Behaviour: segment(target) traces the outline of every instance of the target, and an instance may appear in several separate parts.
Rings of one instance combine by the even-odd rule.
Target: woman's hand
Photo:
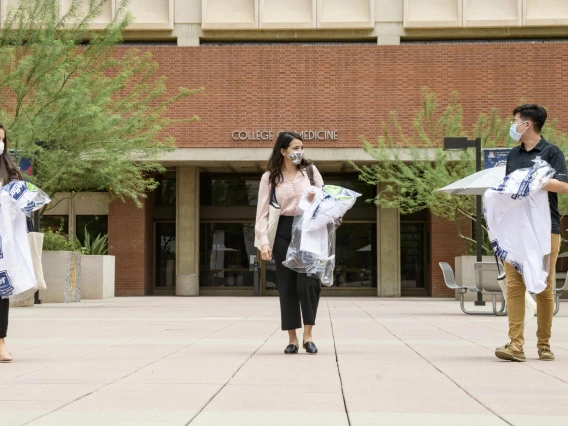
[[[311,203],[312,202],[313,202],[315,198],[315,194],[314,192],[310,192],[307,197],[307,201]]]
[[[261,246],[261,257],[263,260],[268,261],[272,260],[272,251],[269,245],[267,244]]]

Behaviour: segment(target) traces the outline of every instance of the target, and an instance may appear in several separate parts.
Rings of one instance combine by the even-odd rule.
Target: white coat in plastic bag
[[[310,276],[319,278],[324,287],[333,285],[335,262],[335,245],[336,229],[340,220],[349,209],[353,207],[357,199],[361,194],[343,187],[325,184],[322,188],[310,187],[305,190],[299,203],[293,223],[291,242],[283,265],[297,272],[305,273]],[[315,199],[310,203],[307,199],[309,192],[315,192]]]
[[[9,297],[16,301],[27,298],[37,290],[37,285],[27,233],[26,216],[50,202],[49,197],[35,186],[25,181],[13,181],[0,189],[0,297],[5,298]]]
[[[495,253],[502,261],[511,264],[523,277],[524,283],[528,291],[538,294],[544,290],[547,285],[546,281],[549,273],[549,259],[551,251],[551,222],[548,192],[542,189],[554,175],[555,171],[545,160],[534,160],[534,166],[530,168],[517,170],[506,176],[498,186],[487,190],[483,196],[484,210],[490,240]]]

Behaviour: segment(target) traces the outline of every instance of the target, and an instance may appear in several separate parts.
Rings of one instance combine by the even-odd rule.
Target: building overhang
[[[159,161],[166,167],[183,166],[198,166],[205,172],[217,173],[228,172],[251,173],[262,173],[265,169],[266,163],[272,152],[272,148],[244,148],[179,148],[160,157]],[[306,157],[313,161],[322,172],[354,172],[351,162],[359,165],[375,163],[374,158],[361,148],[318,148],[306,147]],[[392,149],[393,157],[396,153],[403,161],[412,161],[411,149]],[[425,149],[425,159],[435,159],[434,149]]]

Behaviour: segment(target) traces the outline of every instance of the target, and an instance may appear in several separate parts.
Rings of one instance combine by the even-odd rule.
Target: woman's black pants
[[[9,306],[10,300],[6,298],[7,299],[4,299],[0,298],[0,338],[4,338],[7,336],[8,320]]]
[[[273,255],[276,265],[276,283],[279,295],[281,311],[282,330],[294,330],[302,327],[302,316],[304,325],[315,325],[317,311],[321,289],[319,279],[308,277],[307,274],[298,273],[287,268],[282,263],[286,258],[287,251],[291,240],[293,217],[285,216],[280,217],[274,244]]]

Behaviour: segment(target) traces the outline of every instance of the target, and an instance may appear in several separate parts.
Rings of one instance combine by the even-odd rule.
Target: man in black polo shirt
[[[512,149],[507,158],[506,173],[507,175],[518,169],[531,167],[534,163],[531,161],[539,158],[549,163],[556,172],[554,176],[543,189],[548,191],[548,195],[552,226],[551,235],[550,271],[548,276],[546,289],[541,293],[536,295],[537,305],[537,343],[539,359],[550,361],[554,360],[554,355],[550,348],[550,341],[554,306],[555,268],[560,246],[560,219],[557,193],[568,193],[568,183],[565,156],[559,148],[545,140],[540,134],[541,130],[547,119],[547,114],[543,107],[533,104],[526,104],[516,108],[513,112],[514,118],[511,124],[510,135],[513,140],[522,142],[519,146]],[[513,361],[526,361],[523,349],[524,342],[525,288],[522,276],[509,263],[505,263],[507,287],[507,301],[510,343],[497,349],[495,353],[498,358]]]

